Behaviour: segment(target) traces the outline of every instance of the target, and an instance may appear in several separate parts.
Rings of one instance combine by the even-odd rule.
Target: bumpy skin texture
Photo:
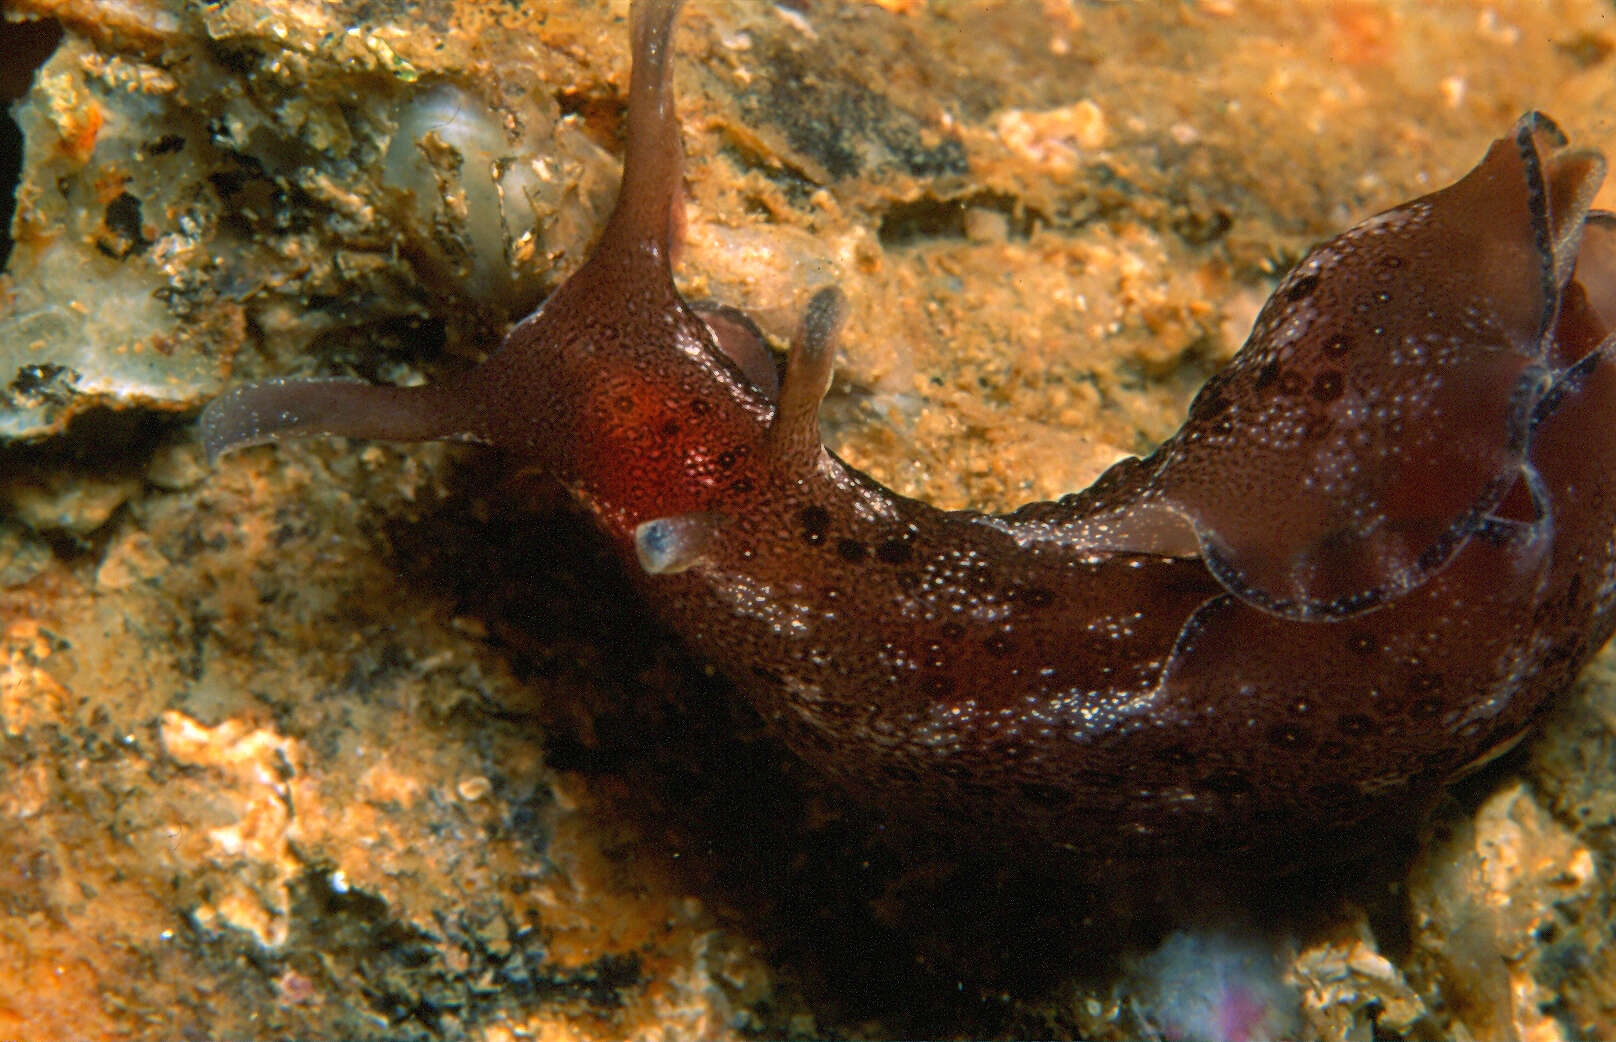
[[[1604,169],[1597,154],[1570,151],[1552,122],[1529,114],[1458,184],[1375,217],[1317,248],[1279,285],[1242,352],[1198,395],[1184,428],[1148,459],[1122,462],[1088,491],[1000,516],[941,511],[882,488],[823,449],[814,416],[829,379],[839,303],[833,290],[814,298],[777,395],[753,386],[758,345],[743,319],[689,308],[673,289],[668,262],[678,225],[680,152],[667,63],[676,0],[636,5],[628,155],[618,207],[593,258],[479,368],[456,380],[411,390],[332,382],[282,382],[241,387],[211,405],[202,422],[212,452],[296,434],[476,439],[556,476],[592,513],[662,616],[749,695],[803,756],[865,797],[973,832],[1098,855],[1284,848],[1417,808],[1457,773],[1513,741],[1610,635],[1613,623],[1616,405],[1616,218],[1587,211]]]

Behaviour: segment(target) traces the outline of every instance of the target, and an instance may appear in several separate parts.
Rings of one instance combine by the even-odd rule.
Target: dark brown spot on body
[[[1298,749],[1304,747],[1306,743],[1306,737],[1303,731],[1296,727],[1284,724],[1277,724],[1268,729],[1266,737],[1269,742],[1278,747],[1288,749]]]
[[[1425,694],[1439,689],[1442,684],[1442,677],[1439,673],[1428,671],[1424,671],[1413,674],[1409,679],[1408,690],[1413,694]]]
[[[1314,378],[1311,390],[1312,397],[1322,403],[1328,403],[1337,399],[1342,393],[1344,385],[1344,379],[1342,373],[1334,369],[1321,372]]]
[[[1064,788],[1048,784],[1029,782],[1018,782],[1016,788],[1021,797],[1036,805],[1051,808],[1058,808],[1071,802],[1072,793]]]
[[[1015,599],[1029,608],[1040,609],[1048,607],[1055,602],[1055,593],[1046,587],[1036,586],[1020,587],[1015,590]]]
[[[983,647],[987,652],[995,657],[1002,658],[1013,654],[1016,648],[1014,641],[1007,634],[998,633],[990,636],[983,641]]]
[[[1441,716],[1445,712],[1446,704],[1441,698],[1433,697],[1423,697],[1415,700],[1410,706],[1410,716],[1417,720],[1432,720]]]
[[[1231,404],[1230,399],[1220,391],[1214,393],[1201,395],[1195,401],[1191,411],[1193,418],[1206,420],[1215,419],[1228,410]]]
[[[1153,754],[1156,759],[1171,766],[1178,767],[1183,767],[1194,763],[1196,758],[1187,746],[1181,743],[1176,743],[1157,750]]]
[[[899,537],[892,537],[882,540],[877,546],[875,552],[876,559],[883,563],[893,565],[900,565],[909,563],[913,557],[913,549],[911,545],[906,539]]]
[[[1252,793],[1253,785],[1250,779],[1243,773],[1236,771],[1224,771],[1207,777],[1200,782],[1203,788],[1220,795],[1234,797],[1245,796]]]
[[[818,505],[811,505],[799,510],[797,517],[806,541],[811,545],[818,545],[824,541],[831,519],[828,511]]]
[[[1361,632],[1350,635],[1347,641],[1347,649],[1356,655],[1365,656],[1374,654],[1379,648],[1379,642],[1371,635]]]
[[[1317,754],[1324,762],[1338,762],[1347,759],[1353,751],[1346,744],[1336,740],[1327,740],[1320,743],[1317,750]]]
[[[1308,274],[1294,279],[1285,292],[1285,297],[1288,301],[1295,302],[1300,301],[1312,293],[1318,284],[1320,278],[1315,274]]]
[[[1270,361],[1259,369],[1253,384],[1254,390],[1261,392],[1265,390],[1278,379],[1281,371],[1277,362]]]
[[[1338,718],[1336,726],[1339,731],[1350,738],[1358,739],[1374,734],[1379,728],[1371,718],[1362,714],[1348,714]]]

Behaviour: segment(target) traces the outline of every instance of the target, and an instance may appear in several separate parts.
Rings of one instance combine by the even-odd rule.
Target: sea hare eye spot
[[[805,540],[811,545],[818,545],[824,541],[830,522],[829,512],[820,506],[808,506],[799,511],[797,518],[803,530]]]
[[[1286,289],[1285,296],[1288,301],[1294,302],[1299,301],[1311,294],[1320,280],[1316,274],[1308,274],[1294,280],[1290,286]]]
[[[1362,738],[1374,734],[1378,729],[1377,725],[1367,716],[1360,714],[1347,714],[1338,719],[1336,726],[1338,731],[1350,738]]]
[[[1334,369],[1321,372],[1316,376],[1312,384],[1311,393],[1314,399],[1322,403],[1327,403],[1333,401],[1341,395],[1344,385],[1344,379],[1342,373]]]
[[[897,537],[883,539],[876,547],[875,555],[878,560],[885,564],[898,565],[909,563],[913,557],[913,548],[907,540]]]
[[[1330,337],[1322,347],[1322,354],[1328,358],[1339,358],[1344,356],[1352,350],[1352,341],[1348,336],[1338,333]]]
[[[864,560],[868,552],[864,544],[853,539],[843,538],[837,541],[836,548],[838,555],[850,563],[857,563]]]
[[[715,465],[722,470],[726,470],[730,469],[735,465],[739,458],[739,452],[734,449],[726,449],[717,454],[714,460]]]

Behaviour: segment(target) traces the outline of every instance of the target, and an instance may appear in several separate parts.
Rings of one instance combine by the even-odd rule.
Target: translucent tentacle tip
[[[300,381],[272,380],[241,385],[218,396],[204,408],[198,419],[200,439],[210,466],[216,463],[220,457],[235,450],[276,441],[297,427],[303,419],[299,412],[289,407],[286,396]]]
[[[846,312],[846,297],[837,286],[821,288],[813,295],[805,311],[802,322],[798,348],[806,354],[809,360],[817,361],[833,349]]]
[[[787,368],[780,395],[780,404],[774,424],[778,438],[809,434],[817,447],[817,411],[831,381],[836,341],[845,311],[843,294],[837,287],[827,287],[815,293],[805,310],[798,333],[787,359]]]

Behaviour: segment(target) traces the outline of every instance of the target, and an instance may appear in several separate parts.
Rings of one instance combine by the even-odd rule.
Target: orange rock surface
[[[581,258],[609,195],[627,70],[626,3],[13,1],[5,16],[60,19],[66,37],[23,102],[32,133],[0,308],[1,376],[0,521],[0,1036],[570,1038],[996,1036],[1129,1037],[1127,998],[1112,991],[1118,944],[1092,961],[1079,923],[993,929],[1000,869],[921,854],[816,784],[710,676],[642,615],[574,519],[470,449],[322,443],[247,450],[208,470],[187,422],[227,380],[325,370],[411,380],[464,363]],[[836,451],[903,493],[997,510],[1080,488],[1119,454],[1142,451],[1174,429],[1196,387],[1234,352],[1272,283],[1311,241],[1457,176],[1526,108],[1548,111],[1581,143],[1616,155],[1616,25],[1604,0],[1199,0],[1177,3],[688,0],[677,47],[690,202],[683,287],[749,310],[772,336],[789,334],[808,289],[834,277],[852,305],[825,427]],[[1613,684],[1606,657],[1524,753],[1458,788],[1412,876],[1322,909],[1292,961],[1312,1037],[1365,1037],[1377,1022],[1408,1037],[1605,1037],[1616,1033],[1611,957]],[[524,163],[551,163],[532,236],[478,212],[469,183],[449,178],[429,212],[387,187],[387,143],[418,98],[452,87]],[[480,296],[489,236],[520,277]]]

